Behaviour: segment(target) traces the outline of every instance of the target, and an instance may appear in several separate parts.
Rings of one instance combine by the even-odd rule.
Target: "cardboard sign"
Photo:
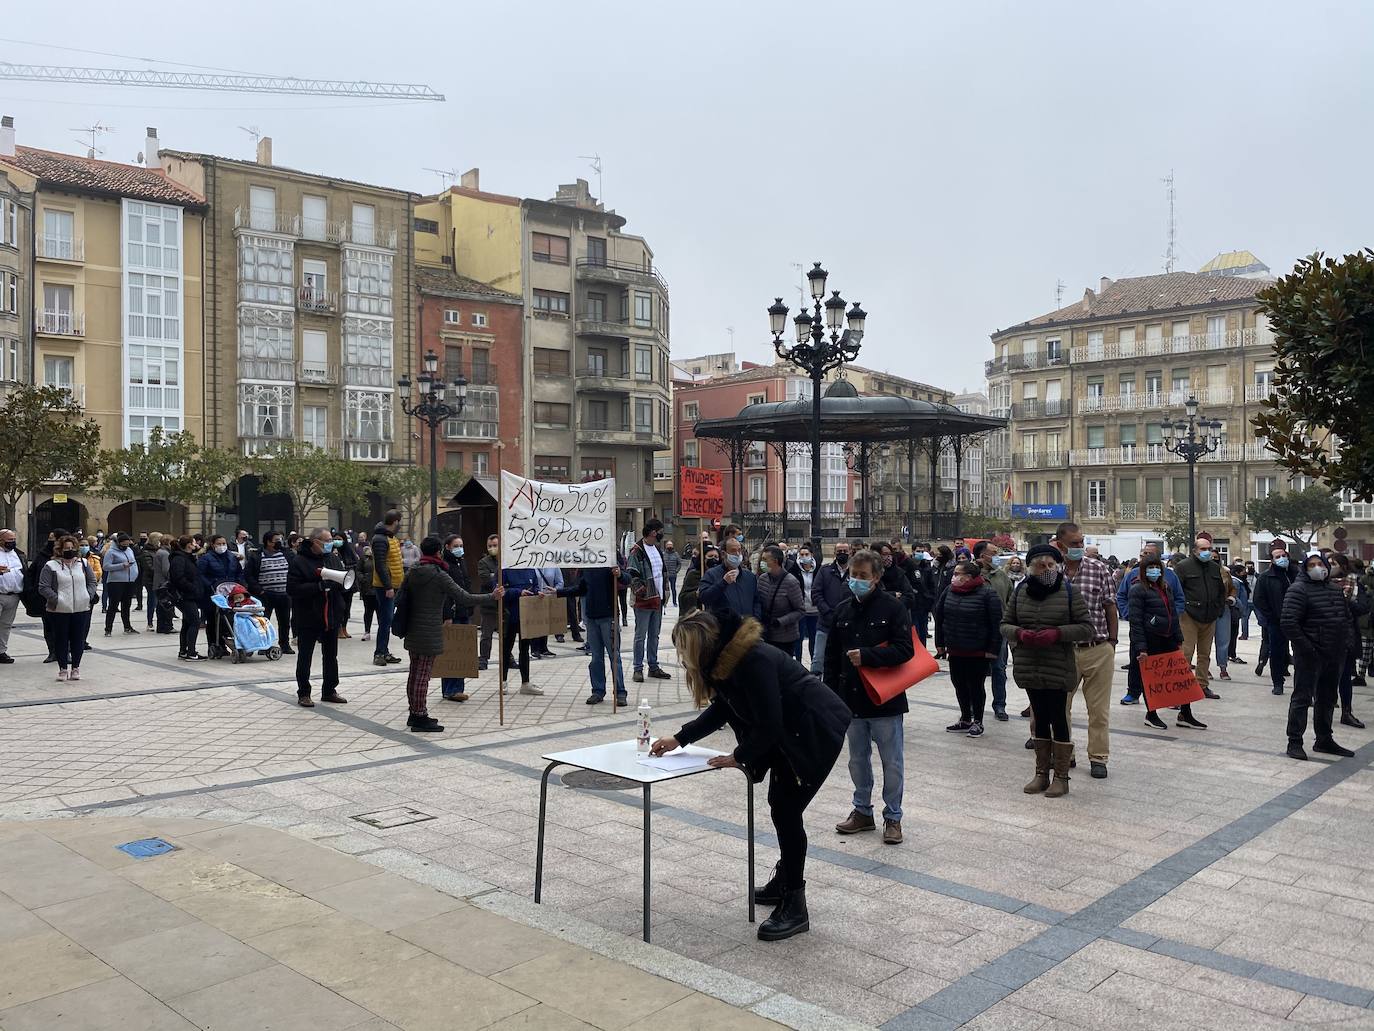
[[[695,518],[712,519],[724,516],[723,471],[684,466],[680,468],[679,487],[679,516],[683,518]]]
[[[1203,699],[1204,693],[1193,669],[1181,650],[1140,658],[1139,665],[1148,707],[1152,709],[1160,709],[1192,703]]]
[[[434,661],[432,675],[436,677],[467,678],[478,676],[478,648],[479,626],[474,624],[446,624],[442,627],[443,637],[443,651]]]
[[[503,470],[501,476],[500,518],[498,528],[501,540],[501,562],[503,568],[537,569],[550,567],[577,568],[609,567],[616,562],[614,522],[616,498],[614,478],[575,484],[550,483],[529,479]]]
[[[520,632],[525,639],[558,635],[566,633],[567,627],[567,600],[556,596],[521,596],[519,600]]]

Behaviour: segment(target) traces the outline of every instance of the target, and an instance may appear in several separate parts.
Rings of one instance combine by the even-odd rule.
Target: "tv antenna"
[[[68,130],[90,135],[89,143],[85,140],[76,140],[77,143],[88,147],[87,157],[94,159],[105,150],[96,146],[97,139],[102,135],[112,132],[113,128],[96,121],[92,126],[75,128]]]
[[[790,265],[797,271],[799,278],[797,286],[799,294],[799,303],[801,311],[805,311],[808,303],[807,299],[806,282],[804,274],[804,265],[801,263],[794,262]]]
[[[1164,269],[1167,274],[1173,272],[1177,257],[1176,253],[1177,231],[1175,213],[1175,203],[1176,197],[1174,173],[1171,169],[1169,174],[1160,181],[1166,186],[1166,195],[1168,200],[1169,210],[1167,228],[1167,246]]]
[[[590,162],[590,166],[595,173],[597,178],[597,200],[601,202],[604,207],[604,200],[602,182],[602,160],[598,154],[591,155],[580,155],[579,158]]]
[[[251,126],[238,126],[239,129],[252,137],[254,141],[255,148],[262,138],[263,134],[258,126],[253,125]]]
[[[730,338],[730,349],[731,353],[734,353],[735,345],[735,326],[727,326],[726,331]]]
[[[441,181],[441,191],[446,191],[453,182],[459,179],[459,172],[455,169],[440,169],[428,167],[424,167],[423,170],[437,175]]]
[[[1056,310],[1062,307],[1062,299],[1066,284],[1062,279],[1057,279],[1056,284]]]

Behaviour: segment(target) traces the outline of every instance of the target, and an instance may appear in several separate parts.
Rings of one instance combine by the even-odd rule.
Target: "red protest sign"
[[[1205,695],[1190,663],[1180,650],[1167,653],[1142,657],[1138,660],[1148,707],[1153,710],[1183,705],[1202,700]]]
[[[695,518],[710,519],[724,516],[723,471],[684,466],[680,468],[679,487],[679,515],[684,518]]]

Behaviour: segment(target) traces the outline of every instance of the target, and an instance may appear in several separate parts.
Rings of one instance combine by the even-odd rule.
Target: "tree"
[[[1154,531],[1162,536],[1167,547],[1173,550],[1185,550],[1191,541],[1190,521],[1189,512],[1187,506],[1172,505],[1166,514],[1167,521],[1165,525],[1156,527]]]
[[[389,502],[394,502],[405,520],[404,524],[417,534],[429,525],[425,516],[429,503],[430,481],[428,468],[416,465],[386,467],[376,479],[376,491]],[[460,470],[440,469],[438,473],[438,494],[441,506],[468,481],[468,475]]]
[[[983,538],[990,539],[996,534],[1006,529],[1006,520],[985,514],[981,510],[965,513],[961,516],[959,524],[962,535],[966,537]]]
[[[289,439],[279,441],[256,457],[253,470],[260,478],[266,491],[286,494],[291,502],[296,523],[302,533],[307,533],[317,509],[334,507],[341,510],[360,507],[364,504],[368,485],[368,471],[366,467],[304,441]]]
[[[1280,463],[1293,472],[1322,480],[1335,491],[1350,490],[1355,500],[1374,501],[1374,420],[1369,419],[1369,403],[1374,394],[1374,251],[1367,250],[1336,260],[1318,253],[1298,262],[1293,272],[1258,293],[1259,311],[1267,317],[1275,338],[1273,392],[1253,421],[1258,432],[1266,436]]]
[[[10,388],[0,407],[0,498],[3,503],[0,523],[13,528],[20,497],[50,484],[60,484],[71,491],[82,491],[98,477],[100,433],[96,420],[84,416],[81,406],[75,402],[68,391],[56,386],[37,387],[20,384]]]
[[[212,511],[222,497],[228,482],[237,475],[243,464],[243,458],[234,452],[202,447],[188,430],[166,434],[160,426],[150,432],[148,443],[100,452],[101,484],[96,490],[101,496],[121,501],[159,499],[189,506],[200,503]]]
[[[1252,498],[1246,504],[1245,513],[1252,528],[1303,542],[1309,550],[1313,541],[1321,530],[1342,520],[1343,512],[1338,498],[1327,488],[1314,484],[1301,491],[1271,494],[1264,498]]]

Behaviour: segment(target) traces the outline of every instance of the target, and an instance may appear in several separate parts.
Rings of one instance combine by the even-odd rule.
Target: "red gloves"
[[[1025,629],[1019,629],[1017,632],[1017,642],[1023,646],[1030,647],[1034,647],[1037,635],[1037,631]]]
[[[1023,647],[1040,648],[1050,647],[1059,643],[1061,638],[1060,628],[1055,627],[1038,630],[1021,629],[1017,631],[1017,640]]]

